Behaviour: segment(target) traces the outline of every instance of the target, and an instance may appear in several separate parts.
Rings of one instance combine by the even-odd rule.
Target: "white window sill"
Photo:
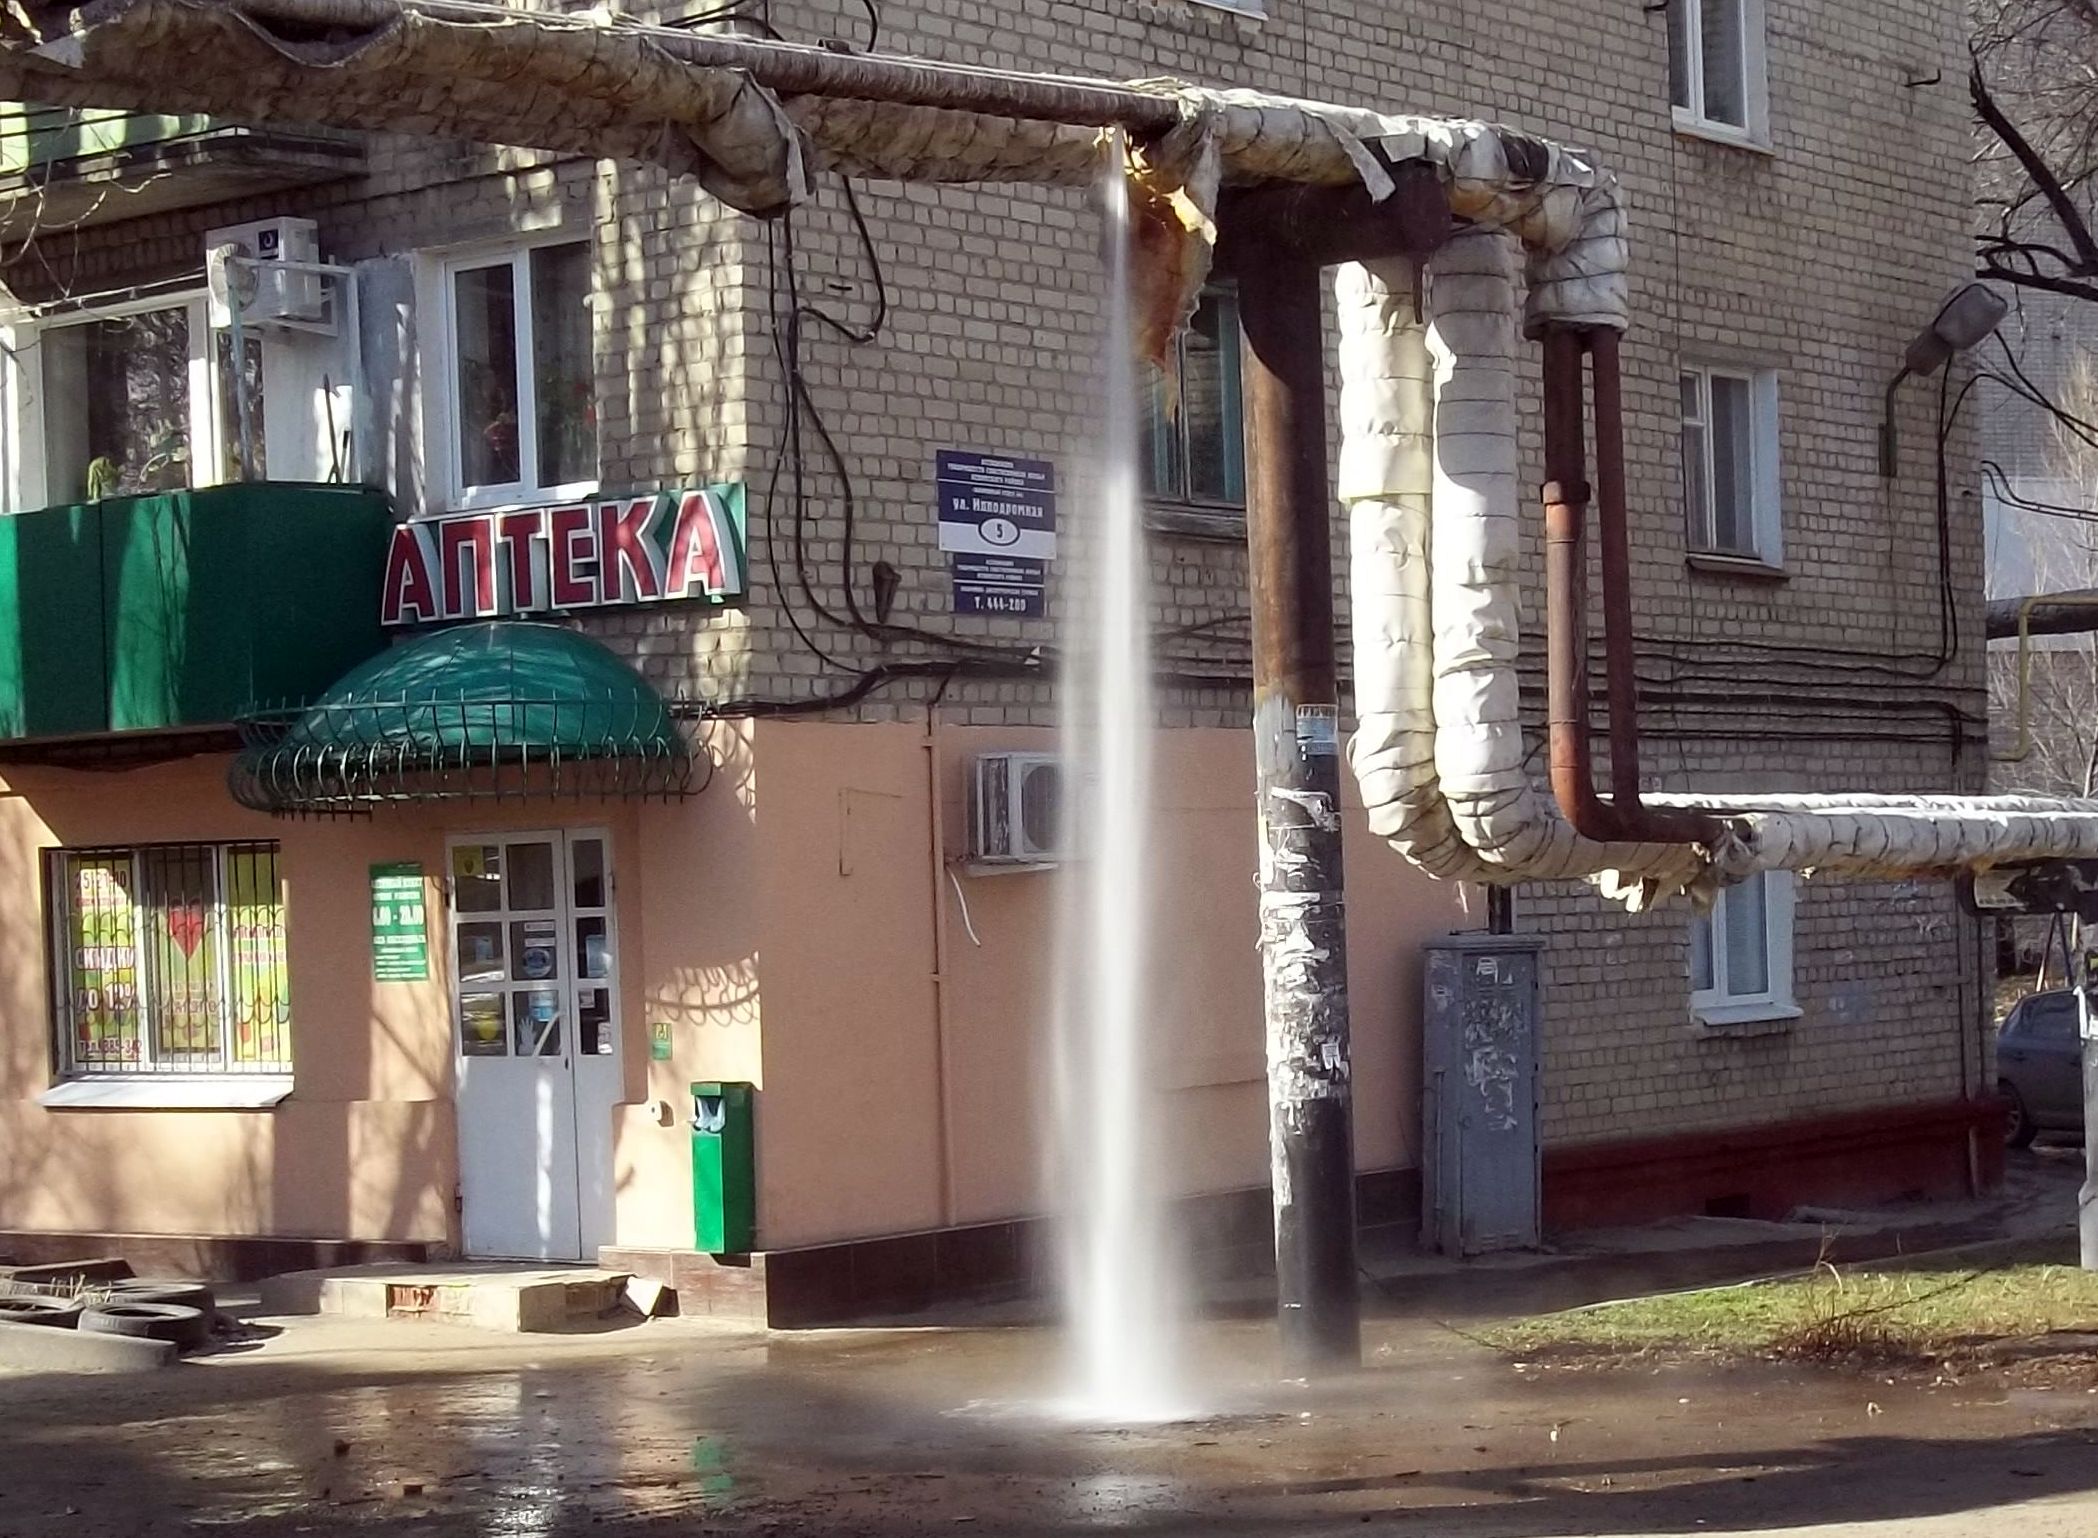
[[[1703,1035],[1738,1037],[1781,1034],[1790,1030],[1794,1022],[1803,1017],[1803,1011],[1795,1005],[1774,1000],[1759,1000],[1728,1004],[1693,1004],[1692,1021]]]
[[[1761,581],[1781,582],[1790,579],[1785,567],[1754,557],[1692,550],[1686,556],[1686,564],[1693,570],[1714,575],[1721,575]]]
[[[1680,107],[1672,107],[1673,127],[1678,135],[1745,151],[1768,158],[1776,158],[1776,151],[1767,139],[1741,127],[1701,118]]]
[[[1186,0],[1191,6],[1214,11],[1219,11],[1245,19],[1257,21],[1267,19],[1264,4],[1256,3],[1240,4],[1227,0]]]
[[[592,481],[544,488],[510,486],[452,492],[447,506],[427,509],[415,516],[419,519],[436,519],[468,513],[497,513],[590,503],[598,500],[601,482]]]
[[[140,1076],[135,1078],[95,1077],[66,1080],[39,1094],[38,1103],[47,1108],[84,1109],[144,1109],[189,1110],[216,1109],[257,1110],[275,1107],[291,1094],[294,1080],[288,1075],[260,1075],[187,1078]]]

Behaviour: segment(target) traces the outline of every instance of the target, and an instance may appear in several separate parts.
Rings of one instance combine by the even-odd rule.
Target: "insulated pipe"
[[[1438,778],[1433,700],[1436,683],[1429,560],[1430,526],[1437,481],[1434,362],[1424,322],[1414,309],[1420,274],[1412,259],[1386,258],[1336,267],[1334,285],[1339,314],[1340,425],[1337,494],[1350,511],[1350,590],[1355,699],[1360,725],[1347,745],[1371,830],[1429,873],[1445,879],[1493,880],[1496,874],[1460,836]],[[1507,329],[1505,283],[1498,320]]]
[[[1586,467],[1581,335],[1556,325],[1542,335],[1545,484],[1543,488],[1547,611],[1549,769],[1554,794],[1563,815],[1579,836],[1605,842],[1620,836],[1619,817],[1595,792],[1590,745],[1590,695],[1587,658],[1585,509],[1591,492],[1585,477]]]
[[[650,47],[685,65],[744,73],[758,85],[785,95],[814,94],[1098,127],[1118,126],[1137,133],[1161,133],[1179,124],[1182,109],[1172,96],[1132,89],[1112,81],[1001,70],[769,40],[762,41],[646,24],[623,17],[608,22],[587,15],[531,14],[530,25],[548,32],[567,30],[644,39]],[[404,13],[475,28],[519,27],[520,13],[506,5],[455,0],[243,0],[241,13],[257,22],[279,22],[306,30],[376,32],[398,23]]]
[[[1517,242],[1507,231],[1475,226],[1460,231],[1428,259],[1425,338],[1433,379],[1422,382],[1405,273],[1398,269],[1340,276],[1341,498],[1349,505],[1355,540],[1352,613],[1358,726],[1350,747],[1371,829],[1436,874],[1497,882],[1570,879],[1604,873],[1603,889],[1636,905],[1695,881],[1705,861],[1687,844],[1604,844],[1579,837],[1530,777],[1517,685],[1523,509],[1514,376]],[[1423,503],[1418,453],[1429,450],[1429,533],[1422,549],[1414,513]],[[1432,652],[1432,692],[1421,697],[1422,654]]]

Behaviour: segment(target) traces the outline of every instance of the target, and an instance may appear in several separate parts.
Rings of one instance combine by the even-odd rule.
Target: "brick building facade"
[[[1546,0],[1488,11],[1452,0],[1392,8],[1350,0],[888,0],[753,0],[782,37],[865,43],[872,11],[883,49],[952,61],[1118,78],[1169,76],[1404,111],[1487,118],[1588,149],[1622,178],[1631,218],[1633,323],[1624,347],[1628,466],[1648,768],[1658,789],[1978,790],[1985,742],[1979,522],[1969,432],[1955,423],[1934,464],[1934,382],[1900,395],[1901,474],[1878,474],[1879,399],[1907,340],[1967,269],[1966,110],[1956,81],[1960,12],[1935,0],[1741,0],[1690,11]],[[206,230],[289,214],[316,220],[322,256],[355,271],[363,338],[360,464],[408,518],[453,508],[462,482],[431,404],[456,360],[447,257],[580,242],[588,254],[595,486],[604,496],[713,481],[748,487],[748,602],[593,613],[580,622],[670,696],[807,713],[825,725],[720,726],[724,766],[752,765],[763,836],[768,737],[852,759],[853,745],[967,732],[984,746],[1050,746],[1056,691],[1038,672],[939,666],[1050,645],[1084,553],[1067,538],[1040,619],[954,614],[935,513],[934,454],[951,448],[1053,461],[1067,501],[1087,494],[1103,345],[1099,215],[1084,194],[1059,188],[820,183],[790,227],[740,217],[664,171],[468,145],[372,138],[355,176],[46,232],[8,264],[19,395],[36,322],[88,297],[199,283]],[[1988,977],[1978,929],[1945,885],[1771,879],[1702,922],[1680,906],[1629,917],[1581,886],[1520,888],[1516,927],[1546,935],[1543,1107],[1547,1215],[1566,1223],[1701,1210],[1777,1215],[1793,1204],[1952,1189],[1987,1176]],[[1167,684],[1160,724],[1239,763],[1246,712],[1245,555],[1230,501],[1160,500],[1150,551]],[[1357,1001],[1356,1036],[1368,1058],[1365,1169],[1415,1167],[1416,963],[1353,901],[1381,981]],[[943,1135],[942,1201],[863,1221],[843,1206],[775,1198],[783,1247],[1012,1219],[1034,1210],[1025,1170],[972,1203],[967,1161]],[[1184,1083],[1249,1117],[1190,1190],[1235,1190],[1258,1180],[1257,1003],[1239,996],[1188,1051],[1239,1065]],[[1423,932],[1477,923],[1477,896],[1432,888],[1356,829],[1350,880],[1388,884]],[[648,1103],[681,1076],[751,1076],[680,1035],[671,1069],[648,1068]],[[66,500],[22,446],[17,415],[13,508]],[[793,455],[782,318],[799,299],[800,455]],[[893,792],[843,776],[807,787],[810,816]],[[1186,806],[1240,839],[1250,893],[1250,778],[1244,802]],[[894,574],[893,617],[929,638],[870,635],[877,563]],[[820,705],[881,665],[916,664],[846,705]],[[1524,672],[1542,716],[1542,637],[1531,637]],[[1525,464],[1538,465],[1535,390],[1524,399]],[[1940,584],[1938,471],[1943,473],[1950,581]]]

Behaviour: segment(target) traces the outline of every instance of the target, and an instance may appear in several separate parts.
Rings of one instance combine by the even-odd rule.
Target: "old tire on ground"
[[[2013,1149],[2029,1148],[2036,1139],[2038,1130],[2022,1096],[2013,1084],[2007,1081],[1999,1081],[1999,1094],[2008,1106],[2005,1135],[2007,1146]]]
[[[76,1301],[31,1295],[0,1297],[0,1322],[41,1325],[59,1328],[75,1328],[82,1311],[82,1305]]]
[[[184,1348],[203,1344],[209,1336],[209,1319],[201,1310],[183,1305],[114,1299],[84,1307],[77,1327],[84,1332],[116,1335],[170,1342]]]
[[[109,1283],[103,1289],[111,1302],[148,1302],[173,1304],[197,1309],[209,1318],[215,1310],[215,1296],[207,1284],[176,1279],[130,1278]]]

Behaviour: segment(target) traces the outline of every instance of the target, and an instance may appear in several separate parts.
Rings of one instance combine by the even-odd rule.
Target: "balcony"
[[[199,115],[178,116],[0,103],[0,238],[18,240],[40,227],[79,227],[289,189],[358,174],[364,166],[363,145],[357,136],[321,130],[255,129]]]
[[[251,704],[310,698],[385,646],[377,615],[385,549],[393,518],[384,496],[358,487],[256,482],[58,506],[0,519],[0,758],[56,762],[146,758],[231,743],[234,715]]]

